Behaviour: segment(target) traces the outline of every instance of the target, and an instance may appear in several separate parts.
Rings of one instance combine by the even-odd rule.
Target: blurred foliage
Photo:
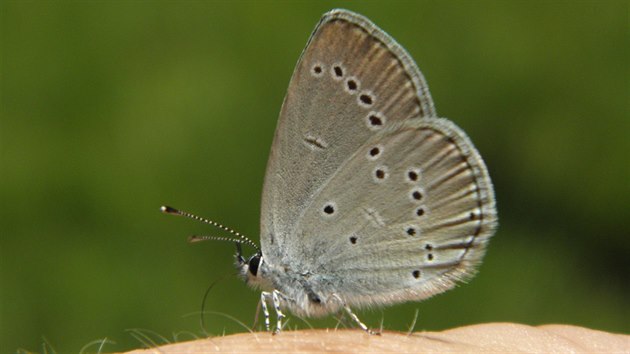
[[[158,206],[167,203],[217,220],[257,239],[260,196],[266,161],[278,114],[293,67],[320,15],[333,7],[345,7],[364,14],[395,37],[413,55],[428,81],[439,113],[450,118],[467,131],[486,160],[495,183],[501,224],[478,275],[471,283],[424,302],[358,313],[367,324],[406,331],[418,309],[417,330],[436,330],[478,322],[511,321],[529,324],[564,323],[617,332],[630,332],[630,256],[630,182],[628,1],[454,1],[320,2],[12,1],[1,1],[0,250],[0,347],[4,353],[20,349],[39,350],[48,343],[59,352],[75,352],[95,339],[108,338],[118,343],[104,346],[107,352],[142,346],[128,329],[139,328],[182,340],[201,334],[198,315],[203,294],[210,283],[223,278],[210,293],[205,309],[224,313],[252,325],[259,295],[233,277],[233,246],[223,243],[187,244],[186,235],[217,232],[200,224],[159,214]],[[210,333],[243,331],[239,324],[215,314],[205,317]],[[316,326],[333,326],[335,320],[311,321]],[[289,326],[307,326],[293,316]]]

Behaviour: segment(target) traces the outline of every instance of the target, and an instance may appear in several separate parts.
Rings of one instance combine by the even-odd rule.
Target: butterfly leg
[[[270,316],[267,304],[267,301],[271,298],[276,314],[277,318],[277,322],[275,330],[274,329],[273,334],[276,334],[280,332],[282,328],[282,320],[286,317],[281,310],[280,305],[280,298],[285,299],[284,295],[277,290],[273,290],[272,292],[267,292],[265,291],[261,292],[261,304],[265,318],[265,326],[267,331],[270,331]]]
[[[344,308],[345,311],[359,327],[369,334],[372,335],[380,335],[380,333],[378,332],[373,331],[366,326],[352,311],[348,305],[336,294],[333,294],[333,297],[339,301]]]
[[[277,290],[273,290],[272,294],[272,298],[276,313],[277,317],[277,323],[276,328],[274,332],[274,334],[276,334],[280,332],[282,328],[282,320],[285,316],[281,310],[280,305],[280,296],[284,297],[282,293],[281,293]]]
[[[267,305],[267,300],[271,293],[264,291],[262,292],[261,293],[261,304],[263,312],[265,319],[265,326],[267,331],[269,332],[270,330],[270,316]]]
[[[343,312],[339,313],[337,313],[333,315],[337,321],[337,323],[335,327],[335,330],[339,329],[340,326],[343,326],[343,328],[347,328],[347,322],[345,316]]]

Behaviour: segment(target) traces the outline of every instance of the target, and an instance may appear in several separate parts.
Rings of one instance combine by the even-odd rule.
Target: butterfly
[[[207,222],[232,233],[233,237],[198,236],[190,240],[227,240],[238,244],[237,265],[244,280],[250,285],[260,289],[266,328],[270,330],[268,303],[273,304],[277,317],[275,332],[281,331],[285,308],[298,316],[315,317],[346,312],[363,330],[373,333],[353,312],[352,308],[377,307],[425,299],[454,287],[457,282],[469,279],[482,259],[488,242],[496,230],[498,221],[493,188],[486,166],[467,135],[452,122],[437,115],[426,81],[411,57],[396,41],[365,17],[347,10],[337,9],[324,14],[312,34],[295,68],[281,111],[267,167],[262,198],[260,246],[244,236],[212,221],[168,207],[162,207],[163,212],[187,216]],[[256,252],[249,259],[242,256],[240,244],[250,245]]]

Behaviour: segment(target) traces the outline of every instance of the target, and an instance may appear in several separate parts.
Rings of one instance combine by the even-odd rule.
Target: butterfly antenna
[[[207,236],[198,236],[194,235],[189,238],[188,242],[196,242],[210,240],[235,242],[237,243],[246,244],[254,248],[260,253],[260,248],[251,240],[244,235],[230,228],[211,220],[183,211],[167,206],[162,206],[160,209],[161,212],[167,214],[182,216],[210,225],[225,231],[233,235],[238,238]]]

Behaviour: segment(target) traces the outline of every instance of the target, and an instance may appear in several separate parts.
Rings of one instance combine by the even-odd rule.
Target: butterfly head
[[[262,277],[263,257],[262,253],[258,251],[254,254],[248,258],[243,257],[240,243],[236,243],[237,250],[236,257],[236,265],[238,269],[241,276],[246,283],[252,286],[256,287],[261,285]]]

